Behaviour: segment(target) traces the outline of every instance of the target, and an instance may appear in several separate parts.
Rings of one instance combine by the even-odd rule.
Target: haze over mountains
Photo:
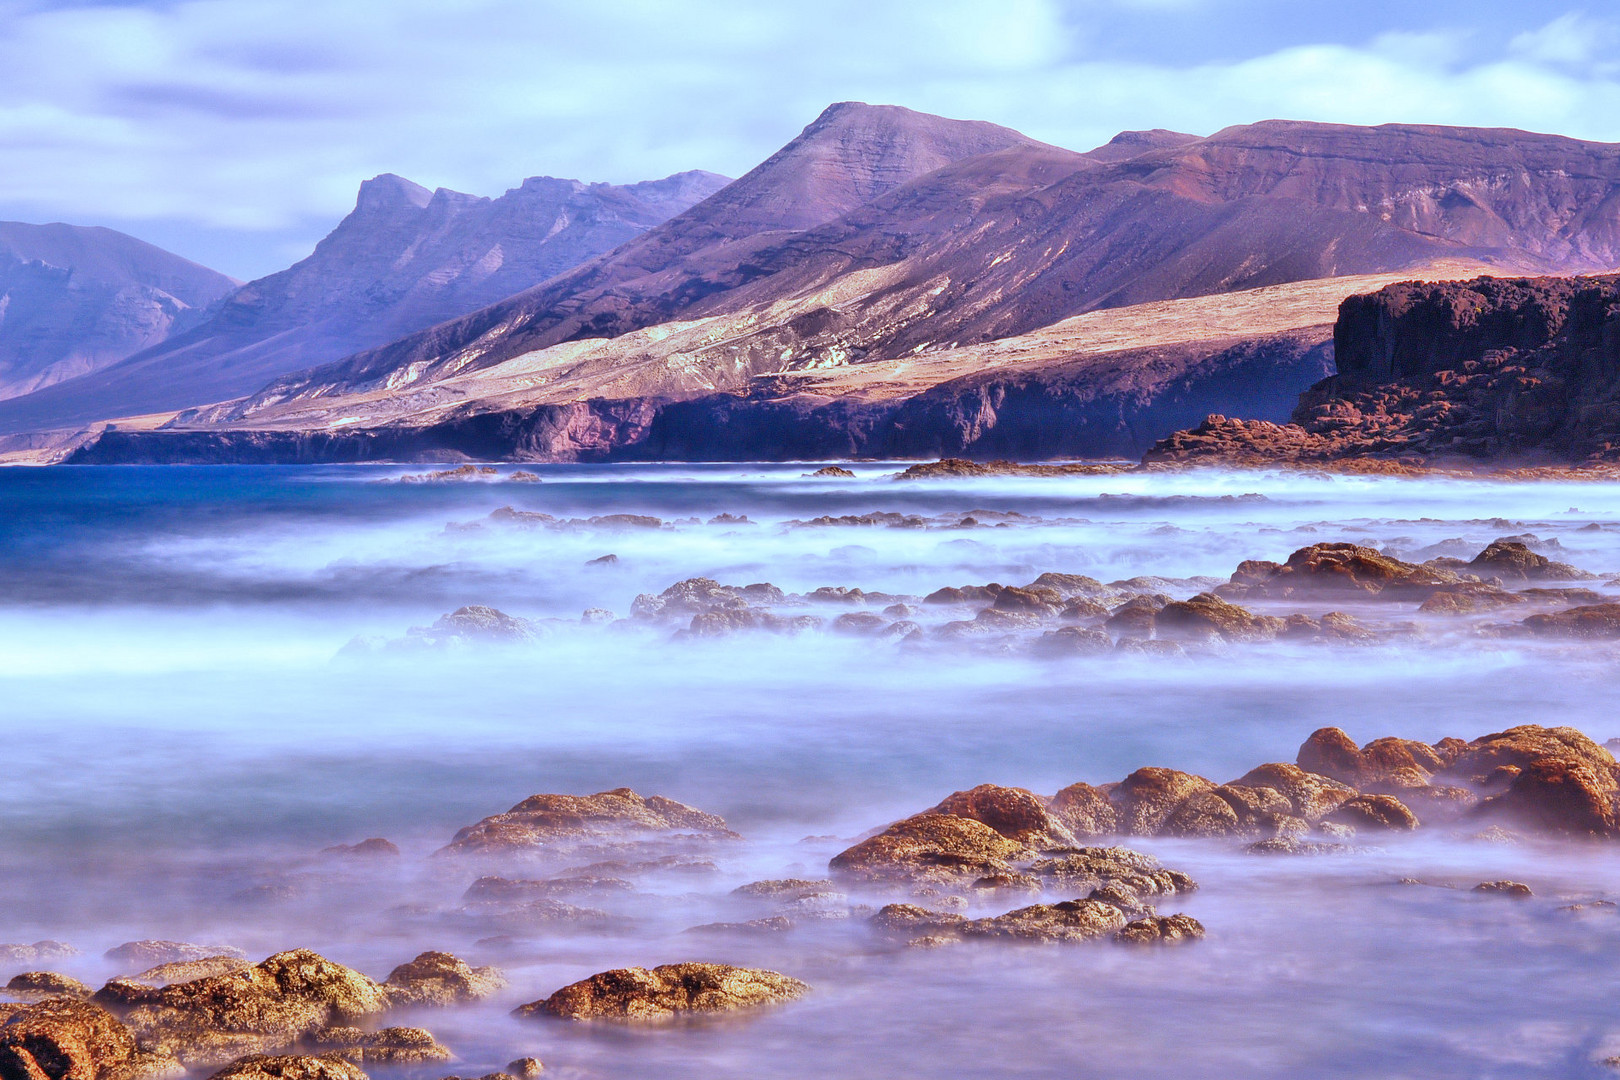
[[[123,363],[16,405],[7,422],[53,426],[188,406],[253,392],[278,375],[354,353],[498,301],[617,246],[726,186],[727,179],[711,173],[691,172],[622,187],[537,176],[494,200],[442,189],[430,191],[398,176],[384,174],[362,184],[355,209],[305,259],[286,270],[241,287],[210,312],[207,319],[141,353],[135,349],[161,339],[159,334],[114,357]]]
[[[57,224],[38,225],[0,221],[0,399],[13,397],[102,368],[159,341],[199,320],[201,310],[232,291],[238,283],[225,276],[114,230]]]
[[[1129,132],[1086,154],[1049,146],[995,125],[942,119],[891,106],[839,103],[749,174],[655,223],[591,258],[575,243],[572,263],[539,283],[445,322],[447,308],[512,284],[455,243],[433,259],[474,285],[394,288],[387,312],[361,322],[380,345],[227,393],[213,375],[219,355],[195,344],[229,339],[227,312],[261,309],[232,300],[209,322],[96,378],[106,387],[126,372],[192,404],[162,431],[121,442],[211,447],[197,453],[353,457],[461,454],[559,459],[720,452],[705,428],[758,431],[753,443],[727,443],[726,456],[927,452],[1138,453],[1195,409],[1285,418],[1296,394],[1331,366],[1331,310],[1347,292],[1404,277],[1599,271],[1620,263],[1620,146],[1507,130],[1391,125],[1376,128],[1270,121],[1201,137],[1166,131]],[[271,296],[243,358],[342,348],[342,325],[324,329],[293,297],[332,295],[339,310],[367,310],[352,282],[394,280],[354,252],[392,251],[369,201],[410,216],[455,199],[380,177],[315,258],[242,291]],[[99,397],[84,379],[0,407],[0,428],[12,431],[150,411],[132,391]],[[1262,302],[1233,300],[1251,318],[1235,327],[1206,304],[1120,318],[1099,342],[1085,314],[1274,287]],[[1225,327],[1221,334],[1189,329],[1178,343],[1139,331],[1159,317],[1189,325],[1192,311]],[[1016,420],[1038,403],[1062,405],[1039,425]],[[1011,422],[1025,432],[1007,445],[985,434]],[[404,333],[403,322],[427,312],[427,328]]]

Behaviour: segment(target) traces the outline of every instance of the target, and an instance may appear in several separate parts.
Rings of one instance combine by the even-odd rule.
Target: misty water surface
[[[115,468],[0,471],[0,698],[5,718],[0,941],[66,940],[83,954],[54,966],[93,983],[113,973],[102,951],[144,936],[234,945],[254,956],[305,946],[378,977],[428,947],[505,967],[513,986],[494,1003],[416,1017],[463,1059],[420,1075],[479,1075],[532,1052],[557,1076],[1505,1077],[1606,1075],[1597,1060],[1620,1051],[1620,917],[1570,916],[1560,905],[1620,894],[1620,862],[1603,846],[1471,844],[1417,834],[1331,858],[1258,860],[1232,841],[1130,841],[1200,880],[1200,891],[1159,905],[1203,920],[1209,940],[1176,950],[980,945],[921,951],[883,948],[850,919],[765,937],[693,937],[685,927],[743,917],[729,890],[758,877],[823,877],[827,859],[860,835],[978,782],[1023,786],[1048,794],[1073,781],[1107,782],[1150,763],[1229,780],[1263,761],[1290,761],[1309,732],[1332,723],[1356,737],[1470,738],[1520,722],[1574,725],[1600,741],[1619,735],[1613,652],[1602,646],[1491,641],[1405,613],[1425,634],[1369,647],[1233,646],[1182,659],[1120,656],[1043,660],[1018,651],[923,649],[829,633],[674,641],[668,628],[578,620],[587,608],[629,616],[633,599],[693,576],[804,592],[827,585],[920,596],[946,585],[1026,583],[1043,572],[1226,578],[1243,558],[1278,558],[1316,541],[1351,540],[1416,558],[1476,552],[1495,537],[1531,533],[1604,581],[1620,571],[1620,490],[1608,485],[1213,474],[894,482],[892,468],[859,465],[857,480],[811,480],[802,466],[539,467],[543,483],[379,484],[416,468]],[[715,874],[649,879],[606,928],[551,926],[497,936],[450,915],[475,873],[432,854],[460,828],[537,792],[589,793],[623,785],[722,814],[746,841],[714,854]],[[804,978],[816,992],[788,1008],[720,1022],[639,1031],[517,1021],[506,1012],[597,970],[691,959],[766,966]],[[548,639],[525,647],[391,650],[380,645],[467,603],[553,623]],[[654,515],[663,527],[509,528],[488,516],[504,506],[557,516]],[[387,836],[405,855],[380,867],[319,857],[322,847]],[[923,516],[929,528],[789,524],[876,511]],[[1538,897],[1518,905],[1466,889],[1496,877],[1530,882]],[[1405,876],[1462,888],[1395,886]]]

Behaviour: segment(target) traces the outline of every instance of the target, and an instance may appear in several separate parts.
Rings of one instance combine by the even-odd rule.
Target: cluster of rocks
[[[219,1076],[287,1080],[353,1080],[364,1076],[359,1064],[420,1065],[449,1060],[452,1054],[421,1027],[358,1027],[396,1008],[455,1004],[487,998],[506,984],[495,969],[474,968],[446,953],[428,952],[397,968],[383,984],[307,950],[283,951],[253,966],[236,956],[195,957],[187,946],[185,956],[132,977],[117,977],[95,992],[75,980],[43,971],[18,977],[7,993],[43,997],[34,1003],[0,1004],[0,1075],[7,1080],[160,1080],[224,1066]],[[136,948],[127,957],[149,959],[160,950]],[[136,946],[163,946],[177,943],[147,942]]]
[[[476,481],[501,481],[523,483],[538,483],[542,480],[537,474],[523,470],[519,470],[503,475],[496,467],[467,464],[450,469],[418,474],[406,474],[397,478],[379,481],[385,483],[418,484],[469,482]]]
[[[1296,550],[1284,561],[1244,560],[1227,579],[1141,576],[1107,583],[1081,574],[1046,572],[1022,587],[993,583],[940,588],[922,597],[829,586],[793,595],[770,583],[726,584],[707,578],[684,579],[658,593],[635,596],[627,621],[593,608],[579,620],[524,620],[485,606],[466,606],[383,647],[457,647],[477,643],[531,643],[568,627],[600,623],[672,632],[675,639],[715,638],[743,632],[790,634],[817,631],[920,646],[939,644],[1053,657],[1122,652],[1175,654],[1210,645],[1262,642],[1368,643],[1419,632],[1412,622],[1365,623],[1366,601],[1405,603],[1424,615],[1467,615],[1511,608],[1536,609],[1516,623],[1472,626],[1481,635],[1595,638],[1620,638],[1620,604],[1592,588],[1564,583],[1595,581],[1596,575],[1533,550],[1522,538],[1503,537],[1466,559],[1442,555],[1417,564],[1376,549],[1347,542],[1318,543]],[[1334,601],[1363,605],[1362,617],[1319,607]],[[1314,611],[1276,613],[1276,605],[1310,604]],[[364,652],[380,646],[356,640],[347,649]]]
[[[669,1020],[682,1014],[726,1012],[794,1001],[810,989],[800,980],[772,971],[712,963],[687,962],[654,967],[617,969],[600,973],[560,989],[547,998],[518,1007],[513,1014],[522,1017],[550,1016],[570,1020],[608,1019],[638,1021]]]

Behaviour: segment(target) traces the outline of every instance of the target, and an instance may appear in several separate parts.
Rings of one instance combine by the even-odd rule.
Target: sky
[[[535,174],[627,183],[697,167],[737,177],[787,141],[832,101],[860,100],[1003,124],[1053,144],[1085,150],[1126,129],[1164,127],[1201,134],[1270,117],[1352,123],[1413,122],[1514,127],[1620,142],[1620,12],[1605,6],[1499,0],[1337,0],[822,0],[790,3],[771,0],[206,0],[103,2],[0,0],[0,219],[102,225],[120,229],[245,280],[297,261],[351,208],[360,181],[390,171],[425,185],[494,196]]]

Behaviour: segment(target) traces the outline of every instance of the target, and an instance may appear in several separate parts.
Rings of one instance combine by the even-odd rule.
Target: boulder
[[[960,883],[991,875],[1016,872],[1013,862],[1031,860],[1036,854],[1028,846],[1008,838],[982,822],[952,814],[925,812],[901,821],[835,856],[828,865],[835,878],[873,882]]]
[[[401,855],[400,849],[392,842],[384,838],[370,838],[355,844],[339,844],[322,849],[321,854],[326,856],[367,858],[395,858]]]
[[[190,1068],[221,1065],[247,1054],[285,1048],[320,1030],[380,1013],[391,1006],[390,990],[363,975],[308,950],[294,950],[274,955],[248,969],[153,989],[127,980],[115,980],[96,994],[96,1001],[125,1010],[124,1022],[145,1045],[172,1053]]]
[[[998,593],[992,605],[993,610],[1021,613],[1042,617],[1053,616],[1062,611],[1064,606],[1063,597],[1057,590],[1042,586],[1032,586],[1027,588],[1007,587]]]
[[[495,815],[459,831],[443,853],[472,854],[538,848],[564,841],[640,838],[678,831],[713,838],[735,838],[721,818],[661,796],[643,797],[626,787],[587,796],[544,794],[531,796],[502,814]]]
[[[1167,597],[1151,594],[1138,594],[1114,608],[1105,623],[1108,632],[1118,638],[1153,638],[1155,630],[1157,613],[1170,601]]]
[[[1183,914],[1175,914],[1167,916],[1149,916],[1131,921],[1115,933],[1115,940],[1127,944],[1142,945],[1178,944],[1202,939],[1207,935],[1204,926],[1193,917]]]
[[[93,996],[94,990],[77,979],[54,972],[27,972],[14,977],[6,985],[5,992],[13,997],[36,998],[60,996],[88,999]]]
[[[1213,792],[1216,785],[1202,777],[1166,768],[1146,767],[1132,773],[1109,791],[1109,799],[1117,811],[1121,833],[1145,836],[1157,835],[1181,805],[1195,794]]]
[[[1617,764],[1613,754],[1574,728],[1519,725],[1500,732],[1486,735],[1464,744],[1453,753],[1442,769],[1443,774],[1477,786],[1489,786],[1500,769],[1522,770],[1527,765],[1545,758],[1568,758],[1584,762],[1599,774],[1613,773]]]
[[[531,621],[509,615],[495,608],[484,605],[467,605],[440,617],[429,627],[413,627],[407,631],[407,641],[418,641],[435,645],[452,645],[464,642],[496,643],[527,643],[543,637],[544,633]]]
[[[1038,904],[1014,910],[998,916],[965,921],[955,928],[956,933],[969,938],[1006,938],[1046,942],[1079,942],[1106,936],[1123,928],[1129,920],[1126,911],[1104,900],[1088,898],[1052,904]]]
[[[1002,835],[1026,847],[1040,849],[1076,847],[1079,842],[1061,820],[1049,811],[1046,800],[1024,789],[985,784],[949,796],[928,812],[970,818],[988,825]]]
[[[1545,757],[1527,763],[1513,780],[1505,793],[1484,800],[1477,809],[1479,814],[1505,818],[1512,824],[1558,834],[1598,837],[1620,836],[1620,788],[1614,768],[1602,769],[1583,759],[1568,757]]]
[[[562,988],[544,1000],[521,1006],[513,1014],[522,1017],[546,1015],[572,1020],[610,1019],[629,1021],[667,1020],[681,1014],[731,1012],[791,1001],[808,992],[809,987],[801,981],[773,971],[709,963],[679,963],[652,968],[630,968],[607,971]]]
[[[1049,812],[1075,837],[1081,840],[1113,835],[1119,832],[1119,815],[1105,791],[1086,783],[1075,783],[1057,792],[1049,804]]]
[[[132,1033],[107,1010],[90,1002],[57,996],[31,1005],[14,1007],[0,1024],[0,1080],[135,1080],[147,1076],[174,1075],[174,1068],[164,1068],[164,1059],[142,1056]]]
[[[1075,852],[1038,860],[1030,866],[1030,873],[1048,882],[1053,890],[1062,890],[1072,895],[1100,890],[1117,890],[1136,898],[1173,895],[1194,891],[1198,886],[1186,873],[1165,868],[1152,856],[1131,849],[1116,847],[1084,847]]]
[[[1285,763],[1270,763],[1259,766],[1235,781],[1234,785],[1252,787],[1266,787],[1277,791],[1289,800],[1295,815],[1313,823],[1358,793],[1350,786],[1322,775],[1305,771],[1296,765]]]
[[[1347,594],[1421,600],[1436,589],[1459,582],[1458,574],[1401,561],[1364,546],[1344,542],[1316,544],[1294,551],[1283,565],[1253,561],[1240,564],[1230,583],[1245,587],[1244,596],[1278,599],[1325,594]]]
[[[507,985],[505,977],[498,969],[491,967],[474,968],[452,954],[436,951],[420,953],[412,962],[396,967],[385,982],[392,1000],[398,1004],[413,1005],[447,1006],[480,1000],[491,996]]]
[[[1227,804],[1235,816],[1238,834],[1271,836],[1281,831],[1290,831],[1293,822],[1300,821],[1289,799],[1280,792],[1270,787],[1254,787],[1238,784],[1222,784],[1212,792]]]
[[[920,935],[951,931],[968,921],[965,916],[954,913],[933,911],[918,905],[901,903],[885,905],[870,919],[870,925],[877,931],[886,935],[910,938]]]
[[[1554,561],[1529,549],[1524,543],[1503,538],[1492,542],[1468,564],[1468,570],[1482,578],[1496,577],[1508,582],[1522,582],[1536,580],[1593,580],[1596,576],[1567,564]]]
[[[375,1031],[368,1031],[353,1027],[342,1026],[324,1029],[305,1039],[306,1046],[360,1064],[416,1065],[449,1060],[454,1056],[425,1029],[406,1027],[390,1027]]]
[[[1044,632],[1033,644],[1034,650],[1041,655],[1054,657],[1084,655],[1099,655],[1112,650],[1113,642],[1107,633],[1099,629],[1074,626],[1066,626],[1056,630]]]
[[[1378,830],[1398,831],[1415,829],[1419,823],[1418,818],[1404,803],[1394,796],[1383,794],[1361,794],[1348,799],[1325,816],[1326,821],[1350,826],[1360,831]]]
[[[367,1074],[354,1063],[335,1053],[318,1056],[290,1055],[285,1056],[251,1055],[235,1061],[213,1074],[210,1080],[367,1080]]]
[[[1474,886],[1471,891],[1477,893],[1502,895],[1517,899],[1523,899],[1533,896],[1533,892],[1530,887],[1522,883],[1509,880],[1496,880],[1498,881],[1482,882]]]
[[[1286,626],[1285,620],[1272,616],[1259,616],[1212,593],[1201,593],[1185,601],[1168,603],[1156,613],[1155,626],[1158,636],[1231,642],[1246,642],[1274,639]]]
[[[1590,639],[1609,639],[1620,638],[1620,603],[1602,603],[1574,607],[1558,612],[1537,614],[1526,617],[1519,625],[1527,632],[1536,636]]]
[[[1434,771],[1444,767],[1444,762],[1434,748],[1420,742],[1388,738],[1376,740],[1361,749],[1341,729],[1329,727],[1316,730],[1302,745],[1296,759],[1298,766],[1307,772],[1323,775],[1363,791],[1392,792],[1427,786]]]

